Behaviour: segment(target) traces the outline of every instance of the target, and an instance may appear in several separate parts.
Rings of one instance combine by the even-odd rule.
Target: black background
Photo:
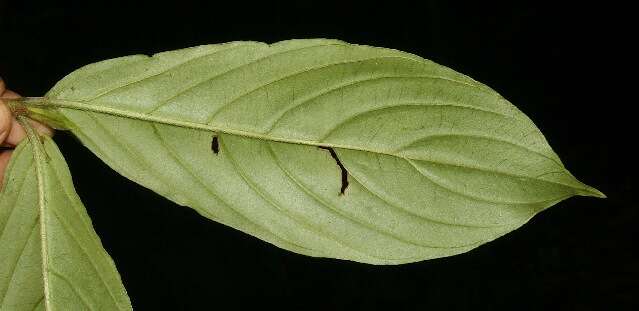
[[[633,253],[638,210],[631,200],[632,145],[636,143],[627,109],[637,101],[622,98],[636,90],[621,74],[631,65],[620,42],[637,39],[621,34],[632,22],[616,15],[615,8],[596,5],[563,5],[539,3],[495,4],[437,1],[368,3],[301,1],[297,4],[239,1],[222,4],[210,0],[207,5],[178,1],[172,4],[68,1],[0,1],[0,72],[10,88],[24,95],[41,96],[60,78],[82,65],[109,58],[140,53],[148,54],[196,45],[239,40],[276,41],[293,38],[324,37],[412,52],[450,67],[491,86],[533,119],[573,175],[609,195],[609,199],[571,198],[539,214],[519,230],[463,255],[399,266],[376,266],[296,255],[203,218],[188,208],[180,207],[116,174],[68,134],[60,133],[55,137],[70,165],[78,191],[105,246],[114,259],[136,310],[208,310],[225,304],[239,308],[254,303],[303,308],[350,309],[525,309],[554,308],[581,310],[630,307],[638,293],[638,256]]]

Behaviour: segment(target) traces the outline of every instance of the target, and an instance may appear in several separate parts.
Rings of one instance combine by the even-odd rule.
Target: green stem
[[[19,98],[3,98],[2,97],[3,101],[10,103],[13,102],[18,104],[27,105],[46,105],[45,97],[23,97]]]

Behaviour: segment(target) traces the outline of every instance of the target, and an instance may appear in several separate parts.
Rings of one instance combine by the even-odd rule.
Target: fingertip
[[[9,108],[0,99],[0,144],[2,144],[5,140],[9,134],[9,132],[11,124],[11,112]]]
[[[13,91],[9,90],[4,90],[4,92],[0,95],[4,98],[13,99],[15,99],[22,97],[17,93]]]

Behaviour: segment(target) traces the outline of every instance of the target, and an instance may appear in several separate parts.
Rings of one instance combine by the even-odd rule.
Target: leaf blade
[[[44,310],[91,309],[104,309],[131,310],[130,302],[114,265],[93,229],[89,218],[74,190],[66,164],[54,143],[47,136],[39,147],[40,141],[20,144],[12,157],[5,180],[5,186],[0,194],[0,223],[4,223],[0,241],[0,257],[13,256],[14,260],[2,262],[16,262],[11,267],[7,266],[0,269],[0,282],[1,310],[30,310],[38,308]],[[18,179],[25,179],[21,184],[22,191],[14,191]],[[26,230],[18,228],[29,228],[29,240],[23,243]],[[16,245],[24,248],[16,253]],[[12,210],[13,217],[4,213]],[[24,226],[25,221],[29,222],[30,226]],[[17,214],[23,221],[16,219]]]
[[[473,248],[521,226],[536,213],[572,195],[601,196],[599,192],[575,179],[565,168],[537,128],[523,113],[488,87],[468,77],[414,55],[394,50],[353,45],[333,40],[292,40],[269,45],[252,42],[205,46],[157,54],[148,58],[135,57],[137,67],[96,65],[73,72],[49,92],[43,102],[69,120],[69,127],[91,150],[120,173],[182,205],[191,206],[203,215],[287,249],[314,256],[334,257],[372,263],[400,263],[451,255]],[[350,183],[343,196],[339,196],[340,171],[326,151],[316,147],[332,148],[348,173]],[[219,145],[219,153],[210,150],[213,135]]]

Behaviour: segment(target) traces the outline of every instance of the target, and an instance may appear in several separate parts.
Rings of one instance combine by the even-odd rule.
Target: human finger
[[[2,145],[9,134],[11,128],[12,118],[10,109],[4,104],[2,100],[0,100],[0,145]]]

